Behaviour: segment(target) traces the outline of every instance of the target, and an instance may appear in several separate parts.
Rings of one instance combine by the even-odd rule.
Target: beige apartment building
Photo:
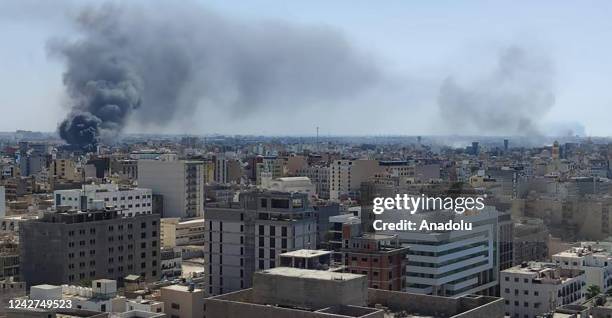
[[[164,303],[164,312],[168,318],[204,318],[204,301],[205,295],[203,290],[195,288],[192,286],[173,285],[161,288],[160,300]]]
[[[161,221],[161,236],[160,236],[162,247],[171,247],[193,245],[203,245],[205,241],[205,228],[204,219],[200,218],[188,220],[181,220],[178,218],[163,218]]]
[[[341,159],[339,160],[334,160],[330,165],[329,174],[330,200],[338,200],[341,196],[346,195],[352,197],[356,196],[360,188],[362,182],[368,181],[372,177],[380,170],[378,160],[359,160]]]
[[[152,189],[154,195],[163,195],[163,213],[162,217],[173,217],[186,218],[201,217],[203,214],[204,190],[204,166],[202,161],[189,161],[168,157],[167,160],[138,160],[138,183],[139,187]]]

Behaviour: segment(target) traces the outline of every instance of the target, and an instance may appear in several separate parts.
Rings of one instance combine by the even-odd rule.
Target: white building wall
[[[103,206],[109,206],[119,209],[123,215],[132,216],[142,214],[152,214],[152,189],[137,188],[126,190],[120,189],[116,184],[102,184],[100,185],[84,185],[82,189],[58,190],[54,192],[54,197],[55,205],[69,206],[75,209],[80,209],[82,196],[87,198],[87,207],[92,209],[96,201],[102,201]]]

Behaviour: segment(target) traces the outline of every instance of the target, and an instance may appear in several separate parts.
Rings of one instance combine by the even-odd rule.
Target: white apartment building
[[[608,291],[612,286],[612,256],[610,252],[611,243],[607,243],[607,246],[600,244],[587,242],[583,242],[580,247],[573,247],[565,251],[552,255],[552,262],[558,266],[565,269],[570,269],[583,270],[585,274],[587,286],[594,285],[599,287],[602,292]]]
[[[330,197],[331,200],[338,200],[343,195],[356,196],[356,195],[360,189],[361,183],[367,181],[377,173],[380,168],[377,160],[356,160],[343,159],[332,161],[330,165],[329,177]]]
[[[299,249],[311,249],[316,247],[317,228],[315,214],[309,204],[307,195],[298,193],[258,192],[242,193],[239,203],[227,204],[220,204],[216,206],[207,206],[205,213],[207,243],[204,248],[205,262],[205,271],[208,278],[207,282],[209,295],[216,295],[251,287],[253,271],[276,267],[278,254]]]
[[[499,231],[498,224],[498,212],[494,207],[488,206],[483,210],[472,213],[465,213],[460,216],[451,211],[426,211],[407,216],[399,211],[387,211],[375,217],[386,222],[396,223],[408,218],[417,224],[417,230],[385,231],[376,231],[382,234],[398,235],[402,245],[410,247],[407,256],[405,292],[454,297],[476,293],[493,294],[498,281],[499,263],[499,256],[497,247]],[[418,228],[423,220],[430,222],[446,222],[454,217],[454,222],[472,222],[472,230],[430,231],[419,231]]]
[[[205,223],[203,218],[192,219],[188,220],[182,220],[178,218],[162,218],[160,226],[160,238],[162,247],[171,247],[191,245],[203,245],[205,242]]]
[[[201,217],[203,213],[204,193],[204,164],[200,161],[194,161],[178,160],[174,157],[167,160],[138,160],[138,186],[146,188],[151,188],[154,194],[158,194],[163,196],[163,217],[171,217],[188,218]]]
[[[116,280],[101,279],[92,281],[92,287],[84,287],[72,285],[38,285],[30,287],[30,299],[39,300],[71,300],[73,309],[78,309],[105,312],[121,312],[125,311],[125,297],[117,296],[117,284]]]
[[[543,313],[549,312],[560,306],[571,304],[578,304],[583,301],[586,290],[586,279],[583,270],[564,269],[552,263],[530,262],[501,271],[500,294],[505,300],[505,316],[512,318],[534,318]]]
[[[90,184],[88,185],[83,185],[81,189],[58,190],[54,191],[54,202],[55,206],[69,206],[75,209],[85,211],[101,204],[105,206],[109,206],[120,210],[123,215],[128,216],[133,216],[143,214],[152,214],[152,190],[144,188],[126,188],[120,187],[116,184]]]

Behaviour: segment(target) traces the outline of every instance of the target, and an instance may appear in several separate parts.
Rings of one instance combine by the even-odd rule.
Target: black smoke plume
[[[501,51],[496,68],[484,78],[468,84],[460,84],[452,77],[447,78],[442,85],[439,92],[438,101],[439,110],[446,125],[453,128],[462,133],[473,133],[493,135],[507,135],[536,136],[541,134],[540,120],[554,105],[553,81],[554,75],[552,64],[546,59],[532,56],[524,49],[517,47],[510,47]]]
[[[133,120],[146,125],[163,126],[173,121],[192,116],[198,107],[221,108],[238,118],[263,109],[286,112],[322,101],[345,98],[367,89],[380,78],[380,72],[376,65],[349,44],[342,34],[328,28],[295,25],[283,22],[238,21],[213,14],[190,2],[176,2],[175,5],[116,5],[110,4],[84,9],[76,20],[81,37],[76,40],[56,39],[49,44],[50,51],[64,58],[67,68],[63,78],[71,108],[69,115],[59,126],[60,135],[68,143],[89,150],[102,140],[112,140],[124,129],[129,120]]]

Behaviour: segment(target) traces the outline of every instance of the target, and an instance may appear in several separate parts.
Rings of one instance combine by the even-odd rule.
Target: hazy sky
[[[125,131],[199,133],[313,134],[317,125],[323,134],[521,134],[522,121],[511,128],[498,129],[475,122],[500,118],[490,114],[512,115],[512,108],[529,116],[538,131],[547,134],[585,131],[587,135],[612,136],[612,126],[609,122],[612,112],[612,18],[612,2],[608,1],[384,1],[334,0],[284,1],[277,0],[221,1],[200,0],[195,4],[179,2],[184,6],[210,12],[236,24],[250,25],[270,20],[302,28],[321,27],[344,37],[351,47],[379,69],[383,79],[366,88],[329,100],[324,95],[311,107],[293,106],[290,98],[282,99],[284,104],[258,108],[244,116],[225,111],[226,105],[197,107],[195,112],[177,117],[168,124],[148,125],[130,118]],[[71,109],[61,78],[66,66],[63,60],[49,54],[48,43],[50,39],[80,39],[82,31],[73,20],[85,2],[98,5],[97,1],[5,1],[0,1],[0,87],[0,132],[20,129],[54,131]],[[441,114],[439,102],[443,83],[451,77],[458,87],[450,102],[459,115],[465,105],[465,113],[455,121]],[[510,48],[516,48],[522,53],[510,63],[519,71],[509,70],[511,80],[492,86],[490,80],[505,72],[503,60]],[[545,106],[532,106],[530,97],[552,95]],[[157,1],[142,1],[149,10],[155,11]],[[174,16],[174,23],[181,25],[181,16]],[[470,112],[475,112],[474,119],[470,124]],[[529,107],[541,107],[531,113]]]

